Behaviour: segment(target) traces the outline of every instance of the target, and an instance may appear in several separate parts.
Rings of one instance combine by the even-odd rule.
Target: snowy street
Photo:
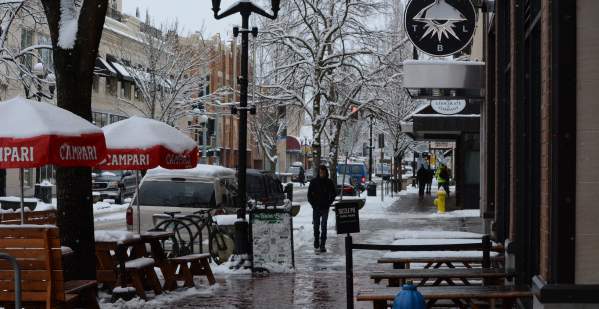
[[[221,266],[213,265],[218,285],[210,288],[205,281],[201,281],[193,288],[155,297],[147,302],[136,300],[125,303],[103,303],[102,308],[136,308],[142,305],[147,308],[288,308],[291,303],[293,308],[340,308],[345,306],[345,269],[344,236],[336,236],[334,213],[329,218],[328,229],[327,253],[316,255],[312,247],[311,207],[306,203],[302,203],[302,207],[298,216],[294,218],[294,232],[296,271],[291,273],[281,273],[253,276],[246,271],[232,272]],[[414,236],[423,231],[481,232],[481,221],[476,210],[449,211],[442,215],[437,214],[432,202],[433,197],[429,196],[419,202],[416,190],[410,188],[394,198],[386,195],[384,202],[380,202],[380,192],[378,197],[368,197],[365,207],[360,211],[361,233],[353,234],[354,242],[383,244],[390,243],[400,235]],[[367,278],[367,271],[389,268],[389,265],[377,265],[376,260],[386,252],[368,251],[354,251],[355,290],[374,284]],[[355,308],[370,308],[371,304],[357,302]],[[447,236],[458,235],[471,235],[462,233],[451,233],[447,232]]]

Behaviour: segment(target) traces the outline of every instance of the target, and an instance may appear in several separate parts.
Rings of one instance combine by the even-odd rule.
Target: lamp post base
[[[235,231],[235,254],[234,259],[237,263],[236,268],[240,268],[242,267],[247,268],[251,268],[251,260],[249,254],[249,226],[248,222],[244,220],[245,221],[238,221],[234,223]]]

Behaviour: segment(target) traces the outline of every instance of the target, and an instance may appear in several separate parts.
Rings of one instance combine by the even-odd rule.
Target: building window
[[[33,181],[34,169],[24,169],[23,172],[24,178],[23,176],[24,187],[33,187]]]
[[[135,85],[134,86],[134,99],[138,101],[142,101],[142,94],[139,88]]]
[[[93,76],[93,80],[92,85],[93,91],[97,93],[99,90],[99,78],[98,76],[94,74]]]
[[[121,97],[126,99],[127,100],[131,100],[131,86],[130,82],[125,81],[121,81]]]
[[[52,68],[54,67],[53,60],[52,49],[43,48],[39,50],[39,54],[40,60],[44,65],[47,68]],[[49,37],[44,35],[38,35],[38,45],[47,45],[52,46],[52,43]]]
[[[24,49],[33,45],[33,37],[34,33],[32,30],[26,29],[22,29],[21,34],[21,49]],[[26,54],[22,59],[22,63],[30,70],[32,69],[33,65],[33,58],[31,54]]]
[[[106,77],[106,92],[107,94],[112,96],[116,96],[117,92],[117,84],[118,82],[116,78],[110,77]]]

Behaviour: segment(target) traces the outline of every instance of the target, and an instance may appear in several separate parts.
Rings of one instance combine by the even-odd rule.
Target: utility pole
[[[368,171],[369,175],[369,182],[372,182],[372,172],[373,158],[372,154],[373,144],[373,131],[372,133],[373,127],[373,116],[370,116],[369,133],[369,167]]]
[[[239,200],[240,204],[237,213],[237,220],[235,223],[235,254],[242,260],[250,261],[249,252],[249,227],[246,217],[247,197],[246,190],[247,148],[247,111],[255,115],[255,106],[249,108],[247,103],[248,97],[248,79],[249,81],[248,71],[249,47],[248,36],[250,32],[255,38],[259,30],[255,27],[249,30],[249,19],[252,13],[258,14],[271,19],[276,19],[278,15],[280,0],[271,0],[271,8],[274,14],[269,14],[261,8],[255,5],[250,1],[240,1],[219,15],[221,0],[212,0],[212,9],[214,12],[214,16],[217,20],[240,12],[242,19],[242,26],[240,30],[237,26],[233,28],[233,33],[236,38],[241,32],[242,38],[241,73],[237,80],[240,87],[240,102],[239,107],[232,108],[232,113],[239,112],[239,130],[238,153],[238,182]]]

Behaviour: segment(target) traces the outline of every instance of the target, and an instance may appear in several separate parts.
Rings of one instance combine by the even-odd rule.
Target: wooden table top
[[[395,258],[391,257],[386,257],[380,258],[376,261],[381,264],[388,263],[482,263],[483,259],[482,256],[478,257],[470,256],[465,256],[459,257],[440,256],[436,257],[399,257]],[[496,256],[489,259],[493,262],[499,262],[504,261],[504,256]]]
[[[446,278],[448,279],[457,278],[499,278],[507,276],[504,269],[497,269],[493,268],[489,269],[475,268],[452,268],[448,269],[397,269],[382,271],[374,271],[370,273],[370,279],[413,279],[415,278],[428,279]]]
[[[525,287],[503,286],[437,286],[433,287],[419,287],[418,291],[422,294],[425,299],[468,299],[517,298],[530,297],[532,294],[530,290]],[[382,288],[364,289],[358,291],[357,298],[358,301],[367,301],[384,300],[393,301],[401,289],[397,287]]]
[[[175,234],[171,231],[147,231],[149,232],[144,232],[140,234],[141,239],[145,241],[150,240],[156,239],[160,240],[167,239]]]

